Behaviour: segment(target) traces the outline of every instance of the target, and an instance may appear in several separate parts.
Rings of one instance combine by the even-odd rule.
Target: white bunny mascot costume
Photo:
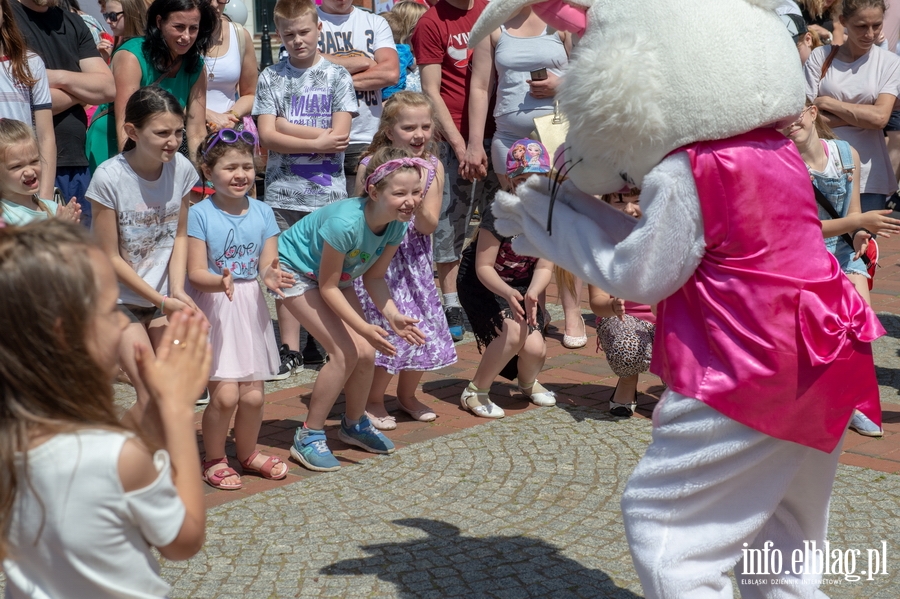
[[[828,505],[843,434],[855,408],[881,423],[870,342],[885,332],[825,248],[808,172],[795,147],[774,128],[792,122],[804,107],[804,85],[796,49],[775,11],[779,0],[492,0],[472,34],[472,45],[526,4],[553,26],[582,34],[558,99],[571,124],[562,159],[569,178],[556,192],[551,234],[547,233],[551,183],[535,177],[519,188],[518,197],[501,193],[493,204],[499,232],[517,236],[513,247],[522,254],[546,257],[617,297],[657,305],[658,321],[651,369],[669,385],[654,413],[653,441],[626,486],[622,506],[632,557],[648,598],[732,598],[728,571],[734,568],[743,597],[820,597],[821,564],[804,552],[804,542],[824,542]],[[642,220],[636,221],[597,200],[595,195],[619,191],[626,184],[641,187]],[[783,559],[780,576],[754,576],[762,570],[743,555],[776,555]]]

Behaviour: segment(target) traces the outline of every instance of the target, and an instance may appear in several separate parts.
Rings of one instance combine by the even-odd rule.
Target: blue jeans
[[[91,207],[90,203],[85,197],[85,193],[92,177],[89,169],[86,165],[85,167],[57,167],[57,171],[55,185],[59,188],[66,203],[74,196],[82,209],[81,224],[90,229],[92,220]]]
[[[861,193],[860,196],[861,211],[866,212],[874,210],[881,210],[885,209],[885,203],[888,196],[886,194],[866,193]]]

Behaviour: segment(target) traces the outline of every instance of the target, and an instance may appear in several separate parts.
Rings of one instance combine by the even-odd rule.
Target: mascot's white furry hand
[[[550,198],[549,179],[532,177],[517,189],[517,195],[498,193],[492,206],[498,232],[504,236],[517,235],[512,248],[520,254],[547,258],[614,296],[652,305],[669,296],[686,282],[701,260],[705,248],[699,202],[686,154],[680,153],[668,158],[646,176],[640,200],[645,216],[639,221],[581,191],[567,181],[560,187],[553,213],[551,236],[547,231],[547,220]]]

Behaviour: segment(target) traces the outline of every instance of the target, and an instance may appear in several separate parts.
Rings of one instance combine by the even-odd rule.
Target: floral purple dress
[[[409,344],[394,333],[390,326],[375,306],[364,288],[361,277],[353,282],[367,321],[380,326],[388,332],[388,340],[396,349],[395,356],[387,356],[377,351],[375,365],[394,375],[403,370],[429,371],[439,369],[457,362],[457,357],[433,275],[431,238],[418,232],[415,227],[415,217],[413,217],[407,232],[388,267],[385,278],[393,300],[401,314],[419,319],[417,326],[426,335],[426,342],[420,346]],[[435,171],[429,171],[423,195],[427,192],[434,178]],[[438,158],[430,155],[429,159],[436,167]],[[364,158],[361,164],[366,165],[369,158]]]

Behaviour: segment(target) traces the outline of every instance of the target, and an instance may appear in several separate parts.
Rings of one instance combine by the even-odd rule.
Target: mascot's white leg
[[[654,413],[653,441],[628,482],[621,502],[630,550],[647,598],[733,599],[733,589],[727,572],[734,568],[743,599],[784,598],[822,599],[828,597],[817,589],[821,579],[815,564],[805,561],[799,574],[794,574],[793,551],[804,551],[804,542],[815,542],[820,549],[825,539],[829,501],[841,445],[829,454],[791,442],[775,439],[724,416],[699,401],[667,390]],[[769,573],[763,576],[760,563],[745,563],[743,556],[765,556]],[[773,574],[773,565],[778,566],[776,555],[781,555],[781,574]],[[767,553],[748,551],[764,549],[770,540]]]

